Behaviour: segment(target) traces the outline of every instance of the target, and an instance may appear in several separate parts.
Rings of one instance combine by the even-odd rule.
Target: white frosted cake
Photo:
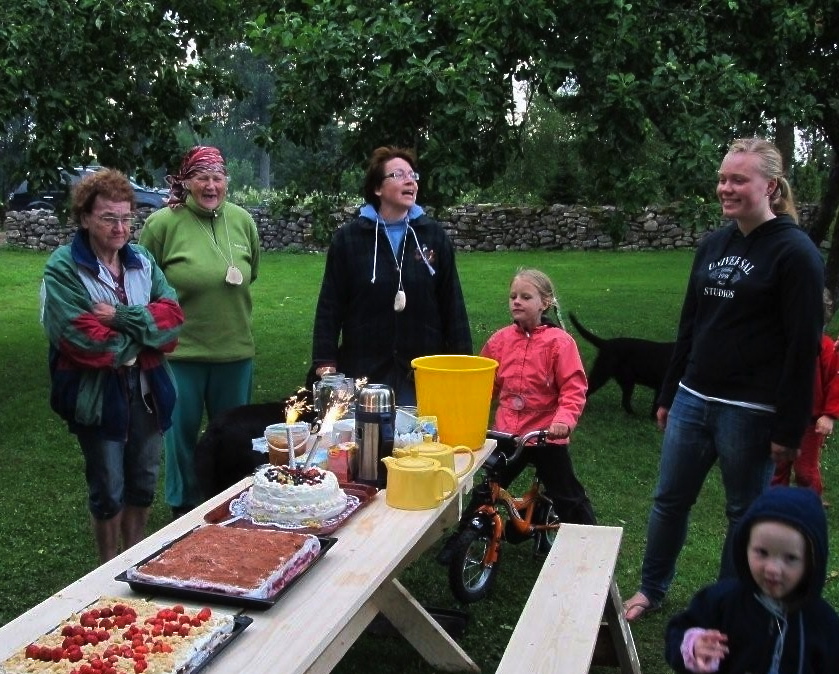
[[[320,526],[324,522],[341,514],[347,507],[348,501],[345,492],[340,488],[335,474],[316,467],[291,469],[287,466],[265,465],[255,472],[253,485],[249,493],[249,513],[252,519],[259,522],[309,526]]]
[[[235,623],[232,615],[205,608],[198,610],[185,609],[182,605],[163,606],[145,601],[103,597],[80,612],[72,615],[48,633],[18,651],[0,665],[0,674],[41,673],[58,674],[116,672],[120,674],[143,672],[158,674],[187,674],[198,669],[218,646],[233,633]]]

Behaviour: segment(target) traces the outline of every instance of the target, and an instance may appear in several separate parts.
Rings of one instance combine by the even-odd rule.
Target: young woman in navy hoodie
[[[772,487],[755,500],[740,523],[733,539],[733,554],[737,576],[704,588],[695,595],[688,608],[671,619],[666,630],[665,658],[675,672],[703,672],[769,674],[825,674],[839,671],[839,616],[821,596],[826,577],[828,542],[826,517],[818,495],[811,488]]]
[[[689,515],[710,470],[718,463],[724,485],[728,528],[720,562],[719,580],[734,574],[730,549],[732,532],[752,501],[769,485],[775,463],[795,459],[811,413],[814,369],[822,332],[824,267],[819,251],[797,224],[792,192],[784,176],[781,155],[773,144],[761,138],[734,141],[720,165],[716,191],[725,217],[734,221],[704,237],[696,252],[680,317],[674,354],[658,402],[657,421],[664,431],[658,482],[650,515],[639,591],[623,604],[629,622],[660,606],[675,574],[676,562],[687,535]]]

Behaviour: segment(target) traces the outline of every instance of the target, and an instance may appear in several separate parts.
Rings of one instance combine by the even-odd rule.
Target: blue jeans
[[[141,396],[139,367],[126,370],[125,382],[128,392],[131,417],[126,441],[112,441],[101,438],[98,427],[79,427],[77,437],[85,460],[85,474],[88,487],[88,503],[91,514],[96,520],[108,520],[115,516],[127,505],[142,508],[151,506],[156,490],[163,440],[156,414],[149,409]]]
[[[711,468],[718,460],[724,487],[728,527],[721,557],[719,578],[732,577],[735,573],[731,549],[732,534],[738,522],[754,499],[768,487],[774,468],[770,451],[773,414],[722,403],[706,401],[680,388],[669,411],[660,458],[659,478],[648,523],[646,548],[642,569],[641,592],[655,605],[659,604],[669,588],[675,574],[676,561],[686,539],[690,511]]]

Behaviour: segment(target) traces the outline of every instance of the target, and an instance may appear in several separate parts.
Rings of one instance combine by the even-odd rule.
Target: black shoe
[[[460,532],[455,532],[446,539],[441,549],[436,556],[436,561],[443,566],[448,566],[451,562],[454,553],[456,548]]]

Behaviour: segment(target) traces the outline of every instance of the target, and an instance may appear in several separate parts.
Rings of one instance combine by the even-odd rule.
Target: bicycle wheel
[[[541,554],[547,554],[552,547],[557,535],[558,529],[552,529],[538,531],[534,537],[534,552]],[[562,522],[556,511],[552,502],[548,501],[540,504],[539,521],[540,524],[557,525]]]
[[[454,596],[464,603],[474,603],[484,598],[489,594],[497,575],[500,558],[500,550],[495,565],[486,565],[483,560],[488,547],[494,543],[487,533],[477,531],[473,529],[467,529],[459,535],[448,570],[449,583]]]

